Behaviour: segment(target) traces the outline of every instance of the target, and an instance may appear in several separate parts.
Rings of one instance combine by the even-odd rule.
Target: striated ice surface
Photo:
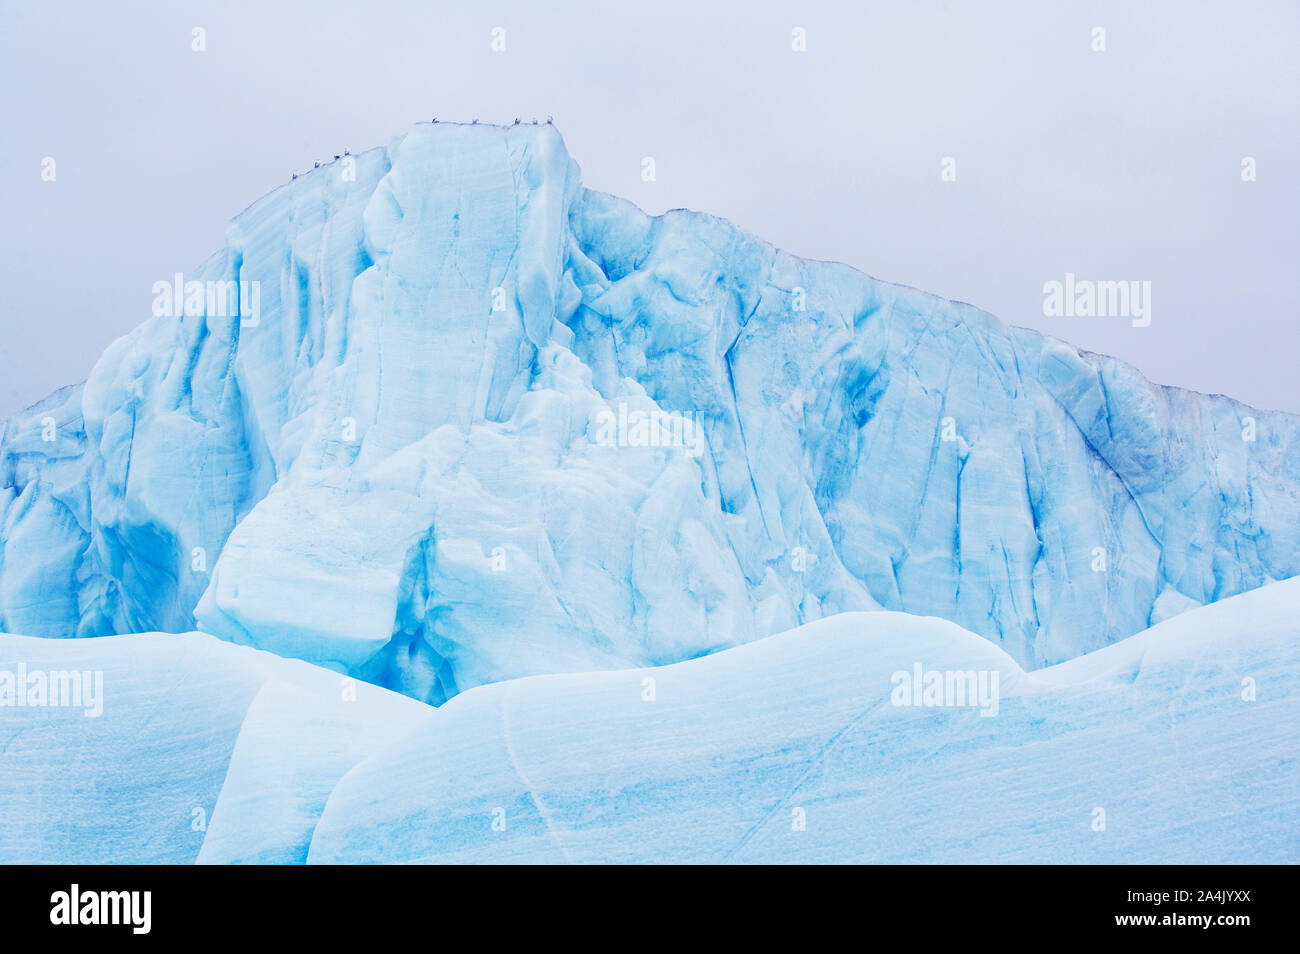
[[[412,699],[296,661],[225,643],[205,634],[140,634],[80,640],[0,636],[0,863],[125,864],[193,863],[203,850],[242,862],[293,863],[305,861],[307,842],[330,791],[347,770],[430,710]],[[96,705],[35,705],[4,693],[4,674],[98,678]],[[232,830],[239,832],[237,847],[225,841]]]
[[[943,620],[886,612],[842,614],[724,652],[659,668],[531,677],[466,690],[439,709],[310,665],[193,633],[61,640],[0,636],[0,667],[103,673],[102,712],[95,719],[68,708],[0,709],[0,862],[872,862],[1193,863],[1294,862],[1300,857],[1294,729],[1300,714],[1300,580],[1290,580],[1191,611],[1091,654],[1028,674],[992,643]],[[894,705],[897,673],[923,670],[998,675],[995,707]]]
[[[536,674],[654,666],[690,659],[840,613],[881,609],[941,617],[985,638],[1025,670],[1059,662],[1118,641],[1178,613],[1300,573],[1300,456],[1297,417],[1146,382],[1132,367],[1002,323],[975,308],[876,280],[842,265],[798,259],[707,215],[682,210],[651,218],[623,200],[588,190],[552,126],[421,125],[386,147],[330,164],[264,197],[232,221],[226,247],[189,279],[258,283],[258,313],[152,317],[108,349],[83,385],[61,390],[0,429],[0,631],[55,637],[200,629],[221,639],[326,666],[437,704],[473,686]]]

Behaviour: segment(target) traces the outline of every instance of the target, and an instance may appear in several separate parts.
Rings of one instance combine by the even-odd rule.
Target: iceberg
[[[260,199],[231,222],[226,245],[191,278],[210,289],[257,290],[256,309],[203,296],[194,308],[164,309],[108,348],[84,384],[58,391],[0,428],[0,631],[57,637],[196,630],[351,675],[436,705],[471,687],[530,675],[659,666],[716,652],[841,613],[880,610],[941,617],[986,639],[1027,670],[1061,662],[1119,641],[1176,614],[1300,574],[1300,462],[1296,417],[1148,382],[1127,365],[1003,323],[973,307],[876,280],[842,265],[797,259],[712,216],[679,209],[654,218],[618,198],[586,189],[555,127],[421,124],[387,146],[326,164]]]
[[[1295,862],[1299,857],[1295,728],[1300,711],[1300,417],[1148,382],[1129,365],[1002,322],[976,308],[781,251],[718,218],[680,209],[657,217],[589,188],[553,126],[436,123],[297,177],[233,219],[224,248],[193,274],[157,283],[149,319],[110,346],[83,383],[61,389],[0,426],[0,862],[284,863],[429,862]]]

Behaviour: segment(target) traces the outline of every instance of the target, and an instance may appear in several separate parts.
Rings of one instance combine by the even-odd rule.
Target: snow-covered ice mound
[[[473,690],[432,714],[405,739],[359,764],[334,790],[313,838],[309,861],[710,862],[1080,862],[1227,863],[1300,860],[1300,765],[1296,761],[1300,702],[1300,580],[1291,580],[1179,617],[1074,664],[1026,675],[1004,652],[947,622],[892,613],[844,614],[717,655],[653,670],[532,678]],[[976,705],[950,708],[894,705],[903,674],[920,664],[925,672],[999,674],[996,716]],[[654,702],[646,701],[647,678],[653,679]]]
[[[205,844],[228,847],[229,857],[246,861],[285,862],[304,861],[307,841],[328,793],[347,769],[413,724],[428,708],[403,696],[308,665],[194,633],[181,635],[147,634],[71,641],[0,635],[0,863],[190,863]],[[35,704],[32,685],[61,686],[65,702],[71,700],[70,676],[88,674],[91,693],[76,705]],[[5,674],[21,674],[29,686],[5,699]]]
[[[1296,726],[1300,724],[1300,580],[1289,580],[1184,614],[1095,654],[1028,674],[993,644],[942,620],[885,612],[843,614],[718,654],[658,668],[525,678],[468,690],[437,709],[323,670],[199,635],[60,640],[0,637],[0,668],[103,670],[102,715],[89,719],[78,709],[0,708],[0,861],[25,861],[596,862],[666,861],[1231,862],[1300,860],[1300,773],[1296,761]],[[919,665],[921,672],[970,676],[972,697],[930,696],[905,684]]]

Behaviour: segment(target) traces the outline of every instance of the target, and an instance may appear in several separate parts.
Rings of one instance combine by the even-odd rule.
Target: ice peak
[[[8,423],[0,440],[0,629],[59,636],[200,628],[224,638],[319,662],[435,702],[478,683],[535,673],[671,663],[844,611],[886,608],[947,618],[997,643],[1027,668],[1059,661],[1130,635],[1173,613],[1300,572],[1297,419],[1148,383],[1130,367],[1003,324],[975,309],[779,251],[723,220],[683,210],[653,219],[625,201],[586,189],[553,124],[420,123],[384,148],[344,153],[254,203],[230,224],[227,246],[200,269],[199,282],[258,288],[258,314],[226,313],[200,295],[200,310],[156,317],[110,347],[81,387]]]

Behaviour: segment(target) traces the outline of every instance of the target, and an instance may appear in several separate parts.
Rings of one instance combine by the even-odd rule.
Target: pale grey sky
[[[1232,395],[1258,405],[1300,412],[1300,274],[1300,5],[1293,2],[837,2],[474,3],[404,2],[0,2],[0,286],[0,418],[85,375],[106,345],[148,316],[154,282],[194,268],[220,246],[230,217],[316,159],[378,145],[430,116],[500,122],[553,115],[589,186],[622,195],[653,213],[685,206],[719,215],[797,255],[842,261],[873,275],[974,304],[1002,318],[1129,361],[1158,382]],[[1069,273],[1093,279],[1152,282],[1152,323],[1043,317],[1043,284]],[[656,158],[658,181],[641,181],[643,156]],[[1257,160],[1257,182],[1241,181],[1245,156]],[[956,159],[956,182],[941,181],[943,157]],[[191,51],[192,28],[206,30],[206,52]],[[506,29],[506,51],[491,51],[492,28]],[[807,52],[790,49],[794,27],[806,30]],[[1105,28],[1106,52],[1092,51],[1094,26]],[[41,162],[56,159],[57,180],[43,182]]]

